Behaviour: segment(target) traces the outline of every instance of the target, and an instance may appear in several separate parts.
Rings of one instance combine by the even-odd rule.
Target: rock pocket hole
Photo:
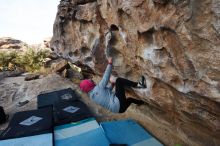
[[[61,52],[60,51],[59,56],[62,56],[64,54]]]
[[[153,34],[155,33],[155,29],[153,28],[149,29],[148,31],[142,32],[143,33],[138,32],[138,36],[139,40],[143,42],[143,43],[152,44],[153,44]]]
[[[114,24],[113,23],[110,27],[110,30],[113,31],[119,31],[119,28]]]
[[[69,54],[70,57],[73,57],[74,56],[74,52],[70,51]]]
[[[90,53],[90,49],[86,47],[82,47],[81,49],[81,53],[84,55],[89,54]]]
[[[79,51],[78,50],[76,50],[73,53],[74,56],[79,56]],[[69,54],[70,55],[70,54]],[[71,57],[71,56],[70,56]]]
[[[92,61],[92,57],[86,57],[85,60],[85,62],[91,62]]]
[[[112,32],[112,36],[110,42],[109,41],[110,45],[114,45],[113,46],[117,44],[118,41],[119,29],[115,24],[112,24],[110,27],[110,31]]]

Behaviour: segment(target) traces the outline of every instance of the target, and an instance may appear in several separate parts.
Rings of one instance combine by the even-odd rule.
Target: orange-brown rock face
[[[114,56],[114,71],[120,76],[136,80],[141,73],[147,78],[147,88],[140,90],[133,90],[136,97],[141,99],[147,103],[146,106],[136,110],[137,115],[142,114],[138,117],[130,113],[163,142],[167,145],[173,145],[179,143],[184,145],[203,146],[201,145],[216,146],[220,145],[220,0],[110,0],[61,0],[54,26],[54,34],[51,43],[51,47],[59,54],[73,62],[80,62],[87,65],[99,75],[101,75],[106,66],[106,56]]]

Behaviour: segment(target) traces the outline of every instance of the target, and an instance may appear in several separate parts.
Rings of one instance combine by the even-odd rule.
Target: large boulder
[[[106,56],[114,56],[114,74],[134,80],[137,80],[142,73],[147,79],[147,89],[141,90],[134,90],[132,95],[145,101],[148,104],[142,109],[137,109],[126,113],[141,122],[148,129],[167,145],[174,145],[178,143],[183,145],[206,146],[211,145],[215,146],[220,145],[220,51],[220,33],[219,29],[220,9],[220,4],[219,0],[205,0],[201,1],[177,0],[92,0],[61,0],[54,25],[54,33],[51,42],[51,47],[58,55],[70,60],[74,63],[84,64],[97,75],[101,76],[106,66]]]
[[[51,60],[50,65],[50,70],[53,72],[59,72],[60,73],[65,70],[68,65],[68,62],[64,59],[60,58],[56,60]]]

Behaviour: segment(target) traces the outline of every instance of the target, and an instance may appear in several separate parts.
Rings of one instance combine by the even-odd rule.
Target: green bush
[[[3,52],[0,52],[0,66],[3,68],[8,68],[10,64],[12,64],[19,67],[24,68],[26,71],[31,72],[35,72],[39,70],[43,64],[44,63],[44,59],[49,55],[49,52],[50,51],[41,49],[42,50],[37,50],[37,51],[31,48],[28,49],[28,50],[22,53],[14,52],[7,53]]]
[[[45,58],[49,55],[49,51],[47,50],[43,50],[35,51],[35,50],[30,48],[30,49],[27,50],[23,55],[19,55],[16,59],[16,64],[20,65],[20,66],[25,68],[26,71],[33,72],[38,71],[43,64]]]
[[[11,64],[15,65],[16,64],[16,60],[17,56],[18,55],[16,51],[11,51],[13,52],[0,52],[0,70],[8,70],[8,68]]]

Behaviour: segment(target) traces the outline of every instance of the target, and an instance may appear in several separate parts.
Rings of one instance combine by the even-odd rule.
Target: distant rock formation
[[[0,50],[19,50],[19,49],[21,50],[25,48],[27,48],[27,44],[19,40],[8,37],[3,37],[1,38],[0,39]]]
[[[16,50],[16,51],[20,50],[24,50],[28,48],[41,49],[49,49],[50,47],[50,42],[51,38],[49,37],[42,40],[42,43],[36,44],[28,44],[20,40],[15,39],[10,37],[1,37],[0,40],[0,51],[5,51]]]
[[[178,143],[183,145],[204,146],[216,146],[220,145],[220,41],[220,0],[121,0],[61,0],[54,25],[54,33],[51,42],[51,47],[57,54],[74,62],[79,62],[88,66],[98,75],[102,75],[106,65],[106,56],[114,56],[114,72],[120,76],[135,80],[142,74],[147,78],[147,88],[144,90],[134,90],[133,96],[140,98],[148,104],[143,108],[133,110],[138,116],[134,114],[132,118],[136,118],[140,122],[163,142],[167,145],[174,145]]]

